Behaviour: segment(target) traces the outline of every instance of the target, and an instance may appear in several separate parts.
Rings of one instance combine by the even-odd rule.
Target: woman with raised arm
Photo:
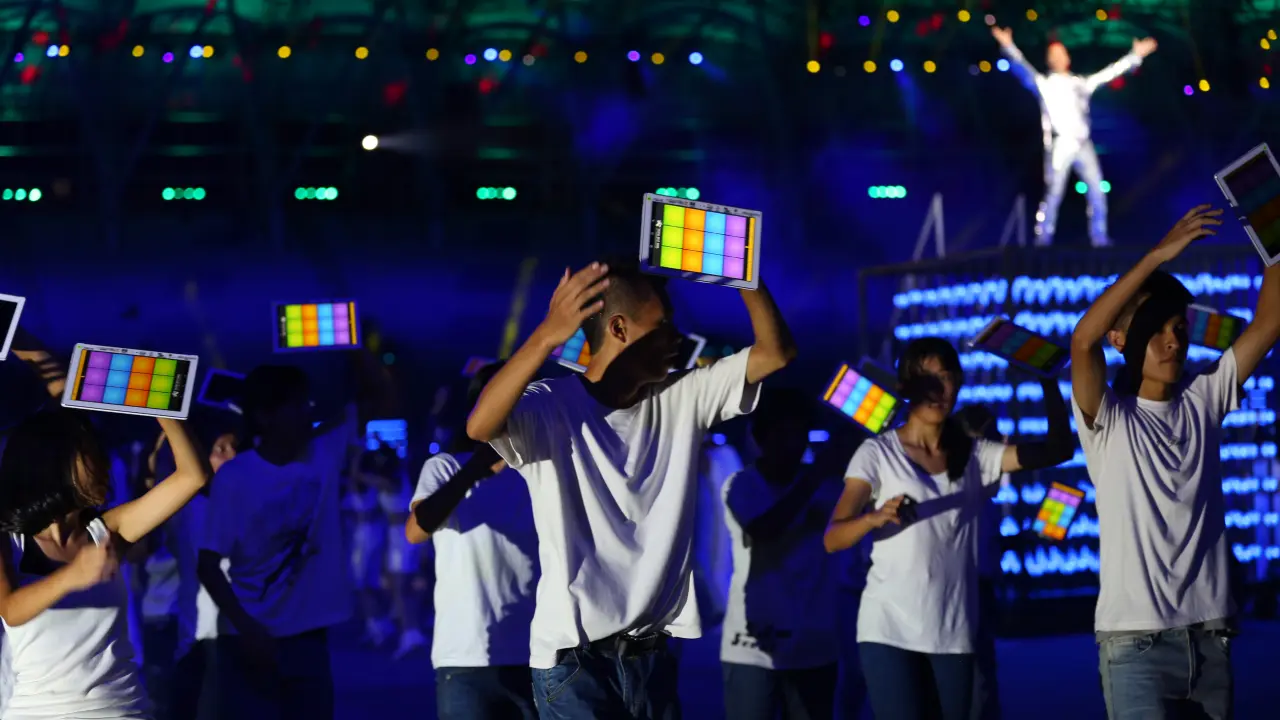
[[[175,453],[176,471],[140,498],[104,510],[110,480],[107,454],[84,413],[54,407],[27,418],[11,432],[0,459],[0,530],[10,535],[0,557],[0,616],[5,628],[11,688],[4,720],[29,720],[72,717],[111,720],[150,720],[152,713],[127,632],[127,592],[118,569],[118,556],[176,513],[208,480],[207,468],[181,422],[163,418],[159,422]],[[53,396],[59,396],[66,376],[48,354],[24,337],[15,354],[38,369]]]
[[[948,341],[938,338],[920,338],[909,343],[898,362],[899,390],[910,406],[905,424],[861,445],[846,470],[845,487],[824,538],[829,553],[845,549],[873,534],[872,565],[859,609],[858,642],[871,705],[878,720],[912,720],[936,717],[957,720],[969,718],[974,682],[974,653],[977,612],[976,526],[982,506],[1004,473],[1056,466],[1072,457],[1073,441],[1066,406],[1055,378],[1042,380],[1050,429],[1044,442],[1009,445],[971,437],[952,414],[963,379],[958,353]]]

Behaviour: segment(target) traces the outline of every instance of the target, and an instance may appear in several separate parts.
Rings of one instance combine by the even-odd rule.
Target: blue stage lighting
[[[489,48],[484,51],[483,56],[485,60],[491,62],[497,59],[498,51],[494,48]]]
[[[695,51],[689,54],[689,62],[694,65],[700,65],[703,61],[703,55],[699,52]]]
[[[901,72],[904,68],[904,63],[899,59],[894,58],[890,63],[890,67],[893,72]]]

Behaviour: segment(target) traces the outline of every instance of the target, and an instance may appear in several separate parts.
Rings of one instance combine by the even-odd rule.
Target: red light
[[[386,85],[383,90],[385,103],[389,106],[397,105],[403,100],[406,93],[407,85],[407,81],[396,81]]]
[[[28,65],[21,70],[20,80],[23,85],[30,85],[40,76],[40,70],[38,67]]]
[[[535,57],[543,57],[546,53],[546,47],[540,43],[535,43],[530,49],[529,53]]]
[[[1108,17],[1113,20],[1121,18],[1121,9],[1118,4],[1111,7],[1108,12]]]
[[[824,50],[830,49],[833,45],[834,39],[831,33],[823,31],[819,36],[819,47]]]
[[[44,31],[39,31],[32,35],[32,43],[40,45],[47,44],[49,39],[49,33]]]
[[[937,30],[941,28],[943,23],[943,15],[940,13],[935,13],[932,17],[930,23],[933,30]]]
[[[1118,77],[1109,84],[1112,89],[1122,89],[1125,85],[1125,77]]]
[[[496,86],[496,82],[490,78],[482,78],[479,83],[479,91],[483,94],[489,94]]]
[[[1263,64],[1263,74],[1270,76],[1272,73],[1272,67],[1268,64]]]

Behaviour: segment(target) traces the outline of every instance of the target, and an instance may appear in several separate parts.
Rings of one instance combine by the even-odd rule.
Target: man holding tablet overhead
[[[485,388],[467,423],[470,437],[490,443],[529,483],[542,572],[531,630],[531,665],[535,698],[541,718],[669,717],[678,712],[676,659],[667,646],[668,637],[697,638],[702,633],[692,580],[697,458],[708,427],[753,410],[760,381],[788,364],[795,352],[789,332],[767,289],[741,291],[754,331],[755,345],[711,366],[683,373],[669,373],[679,340],[663,283],[632,268],[595,263],[575,274],[566,270],[553,296],[547,317]],[[532,382],[553,351],[582,326],[593,354],[584,374]]]
[[[1101,563],[1096,625],[1104,697],[1112,720],[1163,717],[1166,704],[1195,704],[1205,717],[1228,718],[1232,713],[1231,639],[1236,608],[1230,595],[1220,459],[1223,417],[1239,407],[1241,386],[1280,337],[1280,265],[1266,268],[1253,323],[1215,363],[1198,375],[1183,377],[1188,345],[1186,311],[1193,297],[1176,278],[1158,270],[1198,238],[1214,234],[1221,212],[1204,205],[1191,209],[1149,253],[1098,298],[1078,323],[1071,340],[1072,382],[1076,421],[1090,477],[1096,487]],[[1124,355],[1125,364],[1113,387],[1108,387],[1102,341],[1105,337]]]

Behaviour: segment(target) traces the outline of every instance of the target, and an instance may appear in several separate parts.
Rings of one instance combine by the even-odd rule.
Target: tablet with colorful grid
[[[752,290],[759,287],[759,262],[762,222],[762,212],[646,193],[644,197],[640,246],[640,265],[645,272]]]
[[[901,405],[900,400],[886,389],[847,364],[842,364],[836,373],[823,396],[823,401],[873,434],[879,434],[887,428]]]
[[[18,325],[19,320],[26,300],[22,297],[0,294],[0,362],[6,358]]]
[[[971,348],[994,354],[1027,371],[1043,377],[1056,377],[1070,358],[1068,351],[1005,318],[997,317],[990,322],[979,335],[968,343]]]
[[[1257,146],[1215,175],[1215,179],[1266,265],[1270,266],[1280,262],[1280,167],[1266,143]]]
[[[77,344],[69,364],[68,382],[62,400],[62,406],[134,415],[187,419],[194,390],[198,356]]]
[[[1046,539],[1063,540],[1085,495],[1083,491],[1055,482],[1051,486],[1043,501],[1033,526],[1033,530]]]
[[[1187,318],[1188,338],[1191,343],[1205,347],[1222,351],[1229,349],[1238,337],[1242,334],[1245,324],[1243,319],[1232,315],[1219,313],[1214,309],[1198,305],[1192,305],[1188,307]]]
[[[275,329],[275,352],[289,352],[313,350],[336,350],[358,348],[362,344],[355,301],[338,301],[340,302],[278,303],[274,306]]]

